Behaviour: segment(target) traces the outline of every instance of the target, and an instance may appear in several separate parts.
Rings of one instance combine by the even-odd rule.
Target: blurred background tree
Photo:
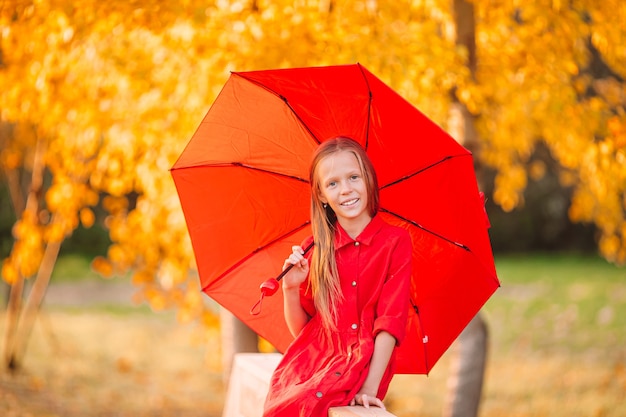
[[[157,0],[114,1],[6,0],[0,4],[0,150],[2,207],[2,234],[2,278],[11,285],[5,340],[5,364],[17,368],[37,309],[43,297],[62,243],[72,238],[73,233],[102,223],[108,232],[106,253],[94,258],[93,267],[108,278],[131,270],[139,301],[145,300],[155,309],[175,308],[181,321],[199,320],[214,324],[216,315],[204,304],[194,271],[194,260],[177,197],[168,170],[178,156],[231,71],[360,62],[446,129],[453,130],[449,114],[454,103],[461,103],[471,115],[478,140],[467,144],[477,157],[477,169],[489,201],[495,251],[597,247],[602,256],[615,263],[626,262],[626,88],[624,82],[626,75],[626,6],[619,0],[601,2],[544,0],[530,3],[474,0],[475,54],[456,42],[452,0],[417,1],[234,0],[162,2]],[[22,307],[24,279],[34,281],[26,305]]]

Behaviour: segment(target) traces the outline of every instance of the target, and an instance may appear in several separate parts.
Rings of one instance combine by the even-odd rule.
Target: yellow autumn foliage
[[[88,227],[95,221],[93,207],[100,205],[109,215],[105,222],[113,242],[106,257],[94,260],[93,267],[107,277],[133,269],[133,281],[141,291],[136,299],[148,301],[155,309],[178,307],[181,320],[216,320],[204,303],[200,308],[193,253],[169,170],[218,93],[230,71],[361,62],[445,129],[454,97],[472,112],[480,139],[475,154],[481,162],[496,170],[494,201],[508,211],[522,204],[528,178],[540,179],[546,167],[530,161],[538,142],[544,143],[562,168],[562,184],[574,190],[569,214],[574,221],[595,223],[602,234],[598,249],[610,261],[626,263],[626,84],[626,5],[620,0],[561,2],[546,0],[532,2],[473,0],[476,22],[476,69],[468,68],[468,51],[455,44],[454,12],[450,0],[413,1],[243,0],[129,1],[5,0],[0,7],[0,123],[11,126],[11,134],[0,149],[0,163],[5,172],[17,169],[31,170],[36,141],[45,143],[45,165],[51,178],[39,210],[48,216],[21,216],[14,229],[15,244],[9,258],[3,260],[2,277],[9,282],[35,274],[46,243],[67,237],[80,224]]]
[[[536,144],[540,141],[547,145],[552,155],[564,169],[560,176],[563,186],[574,188],[569,217],[575,221],[595,223],[602,235],[598,249],[608,260],[620,263],[626,262],[626,237],[623,233],[623,226],[626,222],[626,190],[624,154],[626,144],[620,135],[625,126],[626,93],[625,74],[626,4],[620,1],[597,2],[585,1],[566,3],[549,1],[527,2],[506,2],[496,5],[489,1],[474,0],[478,16],[477,35],[478,66],[476,73],[476,84],[471,87],[468,104],[479,116],[477,126],[482,139],[479,157],[484,162],[497,170],[493,200],[508,211],[523,202],[524,181],[519,166],[536,178],[537,172],[529,162]]]

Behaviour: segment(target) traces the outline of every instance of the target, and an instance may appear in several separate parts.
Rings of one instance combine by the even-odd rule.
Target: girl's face
[[[343,150],[329,155],[320,161],[317,168],[320,182],[320,193],[319,197],[322,202],[328,204],[334,211],[340,224],[345,228],[359,226],[365,226],[372,219],[368,209],[368,191],[357,157],[350,151]]]

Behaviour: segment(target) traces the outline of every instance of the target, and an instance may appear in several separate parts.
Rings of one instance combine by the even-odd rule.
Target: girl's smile
[[[342,206],[350,206],[357,203],[360,200],[358,199],[353,199],[346,202],[341,203]]]

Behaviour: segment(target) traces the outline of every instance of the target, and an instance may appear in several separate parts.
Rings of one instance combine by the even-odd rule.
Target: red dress
[[[321,327],[321,319],[315,312],[314,304],[305,282],[301,288],[301,304],[312,318],[288,348],[272,377],[263,415],[267,417],[327,417],[329,407],[348,405],[361,387],[368,373],[370,360],[373,353],[375,336],[381,331],[386,331],[395,337],[399,346],[404,337],[408,310],[412,252],[410,236],[406,230],[388,224],[376,215],[358,237],[353,240],[338,224],[335,239],[335,252],[344,300],[338,311],[337,331],[327,332]],[[379,387],[378,398],[384,398],[393,375],[395,359],[394,352]],[[312,242],[310,237],[303,245]]]

